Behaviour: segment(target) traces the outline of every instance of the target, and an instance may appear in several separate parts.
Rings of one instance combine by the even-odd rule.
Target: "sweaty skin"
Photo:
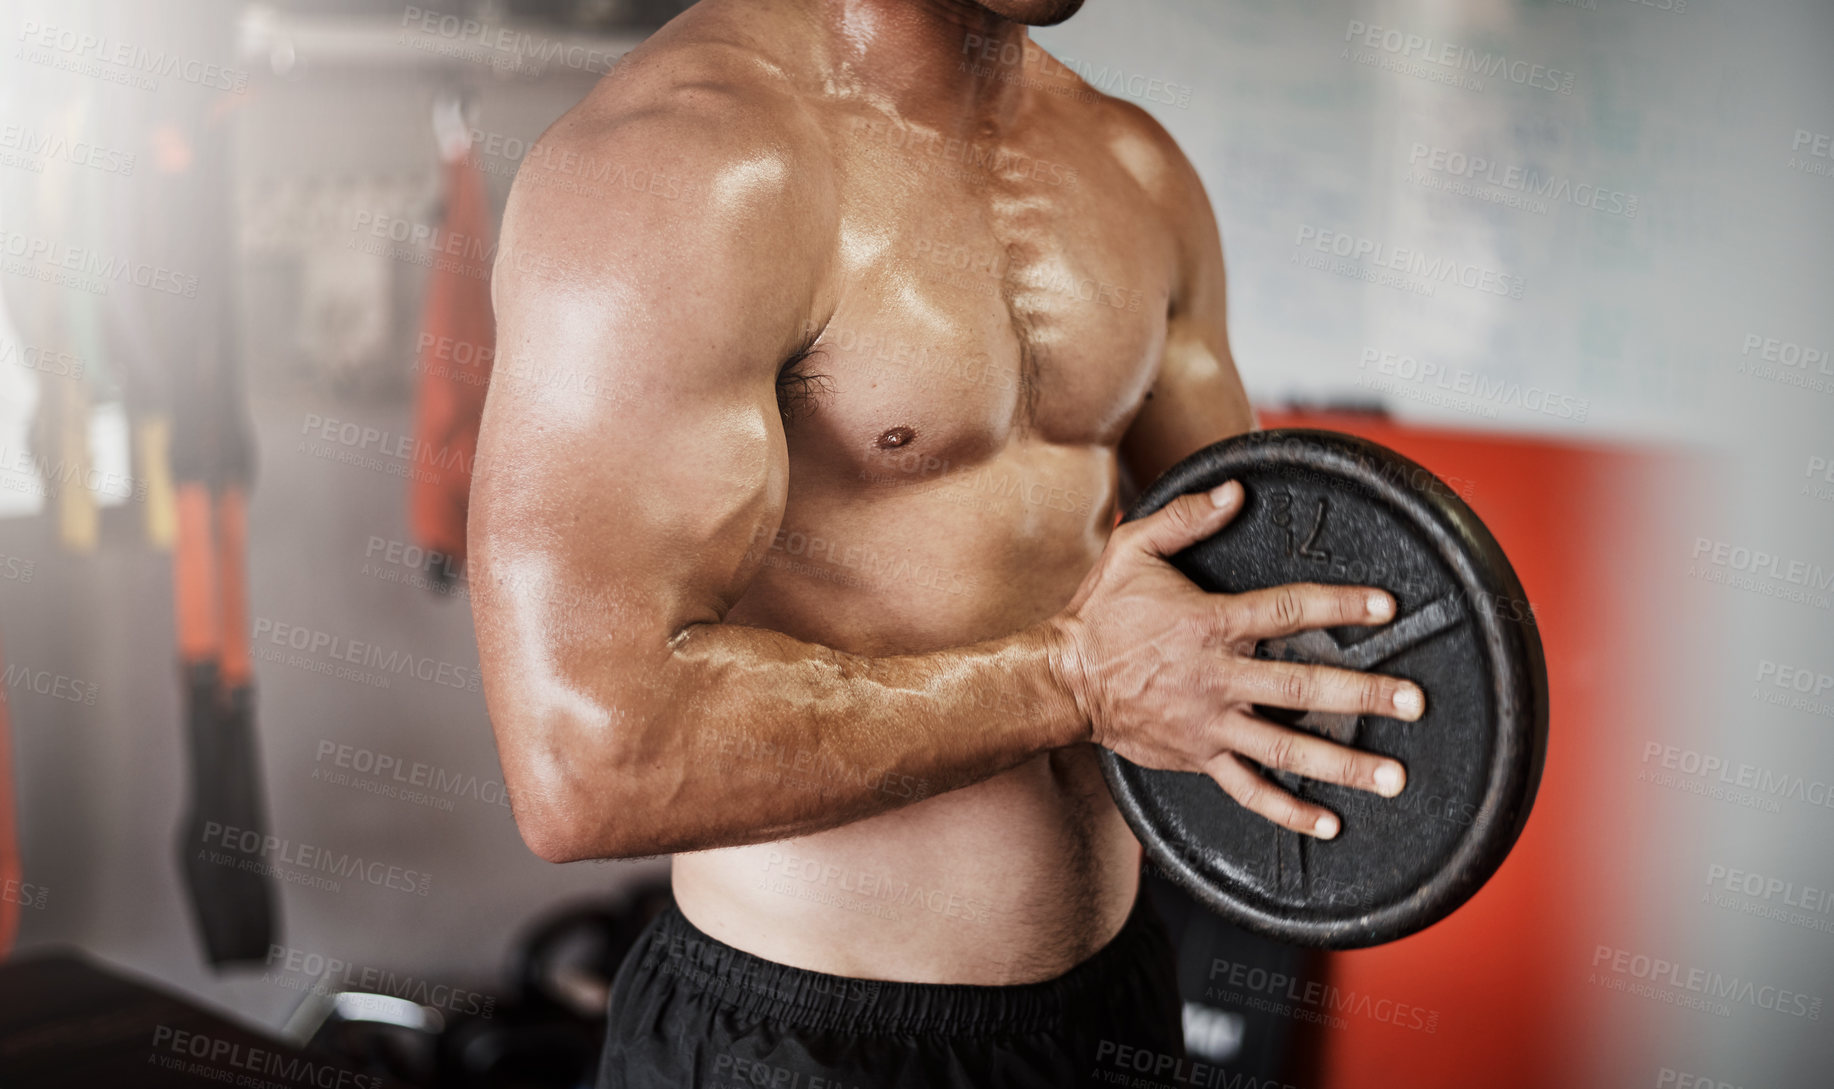
[[[1227,346],[1221,246],[1201,183],[1167,134],[1138,107],[1098,94],[1029,41],[1024,25],[1068,17],[1074,1],[705,0],[655,34],[544,135],[514,183],[494,279],[500,354],[483,424],[471,519],[475,611],[489,708],[520,831],[550,861],[674,853],[673,888],[685,916],[714,938],[783,964],[862,978],[1000,985],[1054,978],[1115,935],[1136,896],[1140,850],[1099,776],[1096,743],[1150,766],[1204,771],[1241,803],[1297,831],[1335,835],[1336,818],[1268,783],[1256,763],[1393,796],[1403,784],[1400,765],[1256,718],[1251,703],[1417,718],[1419,690],[1393,679],[1251,659],[1254,640],[1312,627],[1388,620],[1393,601],[1368,589],[1298,586],[1229,597],[1201,593],[1161,558],[1217,531],[1241,506],[1239,485],[1177,500],[1158,515],[1110,532],[1124,487],[1253,422]]]

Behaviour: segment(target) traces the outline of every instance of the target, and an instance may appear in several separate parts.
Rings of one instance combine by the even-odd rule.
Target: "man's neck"
[[[993,14],[968,0],[805,0],[811,16],[826,34],[837,77],[847,89],[880,100],[880,104],[913,121],[954,127],[964,121],[1002,124],[1012,119],[1024,97],[1023,59],[1028,41],[1028,27]]]

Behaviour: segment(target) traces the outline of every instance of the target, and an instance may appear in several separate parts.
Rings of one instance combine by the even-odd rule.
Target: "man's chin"
[[[1000,17],[1031,26],[1051,26],[1064,22],[1079,11],[1084,0],[977,0],[980,6]]]

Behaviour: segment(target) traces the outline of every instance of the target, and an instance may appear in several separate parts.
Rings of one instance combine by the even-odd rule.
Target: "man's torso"
[[[1096,95],[1028,43],[1025,63],[989,64],[965,49],[962,63],[1035,84],[1015,113],[992,120],[964,116],[953,131],[901,117],[883,102],[813,83],[797,95],[828,139],[841,234],[831,261],[833,314],[809,316],[812,351],[795,369],[786,428],[791,479],[780,533],[756,543],[765,565],[725,618],[860,655],[919,653],[1004,635],[1046,618],[1064,605],[1101,552],[1114,518],[1118,481],[1116,447],[1151,385],[1164,342],[1179,253],[1164,211],[1145,194],[1165,180],[1163,154],[1129,109]],[[851,977],[994,985],[1053,978],[1091,954],[1118,931],[1135,897],[1139,848],[1109,796],[1089,745],[1041,756],[992,779],[797,840],[677,855],[673,881],[683,914],[714,937],[776,962]],[[735,774],[768,775],[784,789],[820,789],[820,754],[740,754]],[[711,4],[706,29],[725,38],[742,23],[762,54],[799,49],[795,33]],[[682,19],[657,48],[692,47],[698,26]],[[882,789],[907,794],[921,785],[887,779]],[[988,691],[986,701],[1016,701],[1011,693]]]

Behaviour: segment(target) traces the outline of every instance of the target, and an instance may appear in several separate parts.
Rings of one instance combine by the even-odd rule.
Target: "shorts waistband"
[[[1141,958],[1155,954],[1154,942],[1169,942],[1143,891],[1117,935],[1097,952],[1057,978],[1036,983],[1002,986],[920,983],[849,978],[787,966],[739,950],[699,931],[672,902],[648,929],[640,956],[645,971],[674,976],[735,1011],[814,1030],[837,1029],[860,1035],[928,1034],[949,1036],[1014,1034],[1055,1030],[1071,1013],[1101,1009],[1109,983]]]

